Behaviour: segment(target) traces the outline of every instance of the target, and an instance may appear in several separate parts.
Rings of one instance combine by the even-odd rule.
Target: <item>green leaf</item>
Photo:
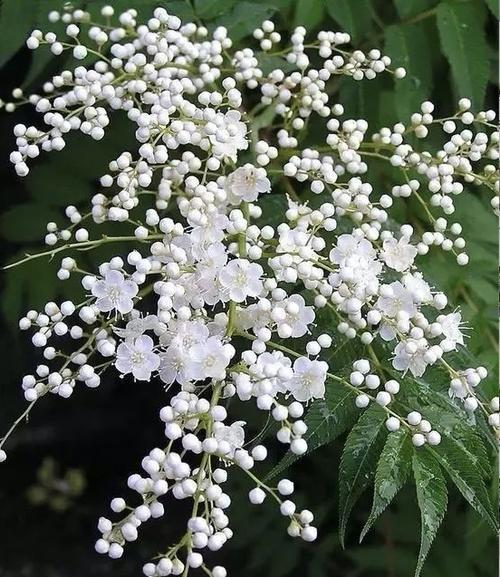
[[[370,126],[379,126],[380,82],[380,77],[369,81],[364,80],[360,81],[356,81],[349,79],[342,83],[340,88],[339,99],[340,103],[343,104],[347,112],[355,118],[365,118]]]
[[[66,137],[67,145],[62,151],[53,153],[43,158],[44,162],[33,167],[26,179],[26,184],[32,198],[38,203],[50,206],[65,207],[70,204],[76,204],[90,199],[92,193],[97,192],[94,180],[107,171],[109,161],[117,156],[131,144],[133,136],[123,116],[117,115],[108,129],[104,138],[97,143],[87,136],[75,133]],[[92,165],[92,172],[87,168]],[[83,157],[87,162],[82,162]]]
[[[183,0],[175,0],[168,3],[165,7],[169,13],[177,16],[185,23],[195,21],[196,15],[189,1]],[[152,1],[153,7],[159,4],[158,2]]]
[[[76,204],[91,198],[93,190],[91,179],[89,174],[85,175],[79,172],[78,169],[73,170],[71,166],[64,165],[63,158],[58,158],[55,156],[47,159],[47,163],[35,167],[30,173],[27,180],[28,185],[32,198],[37,202],[52,206],[65,207],[71,204]]]
[[[237,0],[195,0],[194,3],[195,12],[200,18],[212,20],[231,9],[237,2]]]
[[[59,219],[59,213],[41,204],[35,203],[25,203],[14,206],[2,214],[0,218],[0,225],[2,237],[13,242],[40,241],[41,244],[46,233],[46,226],[47,222]]]
[[[421,515],[421,544],[415,573],[415,577],[420,575],[422,568],[438,529],[445,515],[447,506],[447,492],[446,483],[439,464],[429,452],[421,449],[415,449],[413,457],[413,469],[416,487],[417,499]]]
[[[419,109],[420,104],[430,96],[432,88],[432,74],[431,57],[425,31],[422,25],[417,24],[413,25],[395,25],[387,27],[385,34],[385,51],[391,58],[395,67],[403,66],[407,72],[406,78],[395,81],[396,105],[401,120],[409,118],[412,112]]]
[[[326,385],[326,392],[325,399],[319,399],[313,402],[304,419],[309,429],[304,437],[308,444],[307,454],[333,441],[351,427],[355,422],[359,412],[354,403],[355,396],[351,389],[345,388],[337,383],[329,381]],[[300,458],[289,451],[270,473],[267,478],[273,478]]]
[[[424,12],[436,4],[436,0],[394,0],[394,3],[401,19],[406,19]]]
[[[483,243],[488,243],[492,245],[492,252],[497,252],[498,234],[498,221],[490,207],[485,204],[480,198],[469,190],[461,197],[457,198],[455,210],[453,217],[459,222],[463,223],[463,236],[469,240],[474,240]]]
[[[287,73],[296,68],[294,64],[290,63],[282,56],[273,55],[266,52],[259,52],[255,54],[259,64],[259,66],[263,72],[264,76],[268,74],[274,70],[278,69],[286,73]]]
[[[483,106],[485,93],[489,75],[488,58],[488,50],[484,31],[477,16],[475,3],[442,2],[437,8],[437,23],[443,51],[450,64],[457,89],[460,97],[467,97],[471,99],[475,108],[478,109]]]
[[[438,448],[434,448],[430,449],[461,493],[466,500],[481,516],[492,528],[496,532],[498,529],[498,521],[493,509],[486,487],[479,471],[475,463],[471,462],[470,452],[464,449],[463,445],[451,437],[443,436],[442,441]]]
[[[486,5],[487,3],[488,7],[494,16],[498,19],[500,16],[499,2],[496,0],[486,0]]]
[[[375,476],[374,497],[371,512],[360,536],[360,542],[361,542],[382,512],[383,512],[406,482],[411,469],[411,463],[412,447],[409,436],[405,430],[399,430],[399,431],[389,434],[379,459]]]
[[[229,37],[235,42],[240,40],[245,37],[251,35],[254,29],[259,26],[262,22],[272,16],[278,10],[273,6],[266,6],[249,2],[238,2],[231,11],[224,14],[212,23],[216,26],[224,26],[227,28]]]
[[[297,0],[294,18],[294,26],[304,26],[309,32],[313,30],[323,21],[324,17],[325,8],[323,0]]]
[[[259,205],[262,210],[262,215],[256,222],[261,226],[268,224],[272,226],[276,226],[280,223],[282,216],[288,208],[287,200],[284,194],[268,194],[260,196]]]
[[[351,35],[353,42],[358,42],[370,32],[372,27],[372,17],[371,4],[370,0],[325,0],[327,10],[331,17],[342,26],[343,30]]]
[[[37,13],[37,2],[30,0],[21,1],[15,0],[3,0],[0,5],[0,66],[9,60],[21,47],[25,42],[36,21]]]
[[[497,297],[498,291],[497,286],[492,282],[487,280],[487,279],[476,276],[472,278],[467,277],[463,279],[465,284],[467,285],[471,292],[473,292],[477,297],[483,301],[488,304],[494,303]]]
[[[3,272],[5,282],[2,297],[2,312],[7,321],[13,325],[17,325],[19,318],[27,308],[40,310],[49,301],[58,300],[58,298],[77,300],[81,298],[81,286],[75,274],[69,280],[61,282],[56,275],[60,263],[60,259],[48,263],[48,258],[38,258]],[[38,251],[39,247],[31,250],[25,246],[23,252],[12,257],[12,262],[19,260],[25,256],[24,251],[28,251],[33,254]]]
[[[372,480],[375,472],[375,465],[387,432],[385,426],[386,414],[380,406],[372,405],[362,415],[349,434],[342,454],[339,472],[339,539],[344,548],[346,527],[352,509],[356,501]]]

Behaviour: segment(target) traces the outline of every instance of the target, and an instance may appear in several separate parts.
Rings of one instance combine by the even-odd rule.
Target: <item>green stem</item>
[[[67,244],[50,250],[30,255],[26,253],[26,257],[20,260],[5,266],[2,270],[7,270],[15,267],[32,260],[46,256],[50,256],[52,258],[58,253],[72,249],[82,250],[86,249],[88,250],[100,246],[100,245],[115,242],[139,241],[136,236],[125,236],[109,237],[104,235],[101,239],[90,241],[80,242]],[[157,234],[148,236],[148,240],[157,240],[162,239],[165,235]]]

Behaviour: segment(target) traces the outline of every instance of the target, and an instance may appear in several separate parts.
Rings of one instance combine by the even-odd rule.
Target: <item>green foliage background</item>
[[[491,577],[496,574],[495,540],[487,525],[496,525],[496,484],[491,474],[496,448],[493,442],[485,447],[464,418],[451,411],[442,375],[435,374],[424,383],[407,381],[408,397],[425,408],[431,421],[449,410],[448,431],[450,435],[442,451],[414,452],[403,435],[393,433],[388,440],[376,407],[359,416],[347,392],[330,390],[325,401],[315,403],[308,416],[313,453],[296,464],[287,456],[278,469],[291,465],[301,491],[300,502],[317,512],[322,536],[314,547],[291,542],[284,534],[282,522],[273,507],[250,511],[245,501],[247,487],[236,482],[233,490],[235,539],[230,546],[243,555],[247,566],[235,570],[238,577],[254,575],[328,577],[339,575],[347,577],[405,577],[413,575],[420,545],[419,570],[436,533],[439,534],[422,573],[423,577]],[[264,19],[272,16],[283,34],[300,24],[314,32],[321,29],[344,30],[351,34],[354,47],[365,49],[379,47],[408,72],[406,79],[396,82],[382,76],[372,81],[334,80],[329,93],[345,106],[348,117],[368,119],[372,129],[407,119],[425,98],[433,101],[441,116],[454,112],[459,97],[471,97],[475,109],[495,107],[498,63],[496,25],[498,6],[495,0],[276,0],[272,1],[205,0],[117,0],[112,3],[116,10],[133,7],[146,17],[157,4],[185,19],[205,22],[209,26],[225,25],[236,43],[250,34]],[[6,261],[40,249],[47,220],[59,221],[64,206],[85,202],[96,189],[96,177],[105,171],[108,161],[134,143],[124,120],[116,119],[112,131],[99,143],[74,135],[63,152],[43,156],[20,185],[5,167],[4,208],[0,223]],[[474,187],[457,199],[456,220],[463,224],[471,264],[463,270],[437,250],[427,261],[425,272],[461,309],[471,328],[468,346],[472,358],[491,369],[487,396],[493,396],[497,381],[497,274],[498,230],[486,192]],[[32,90],[63,65],[65,59],[54,61],[44,49],[28,55],[22,45],[32,27],[47,28],[46,13],[61,6],[60,0],[2,0],[0,7],[0,64],[3,68],[4,100],[17,84]],[[10,345],[17,347],[16,320],[25,309],[41,306],[48,300],[78,296],[78,281],[59,282],[55,276],[58,264],[38,260],[3,274],[2,309]],[[380,193],[390,190],[394,174],[375,162],[369,172],[372,184]],[[18,376],[13,375],[9,391],[3,390],[2,429],[12,416]],[[420,227],[423,219],[420,207],[409,202],[398,204],[399,218]],[[355,354],[350,345],[341,346],[332,353],[332,365],[340,372]],[[1,115],[4,156],[14,146],[9,127],[21,119]],[[86,256],[88,268],[106,256],[105,248]],[[277,199],[269,197],[265,215],[271,220]],[[92,11],[109,2],[90,1],[79,4]],[[373,525],[373,529],[359,546],[358,535]],[[473,507],[467,507],[459,494],[469,495]],[[425,528],[420,542],[419,514]],[[375,483],[373,505],[368,487]],[[448,494],[444,472],[452,483]],[[435,391],[440,391],[440,403],[436,405]],[[437,531],[447,509],[448,513],[441,529]],[[416,484],[406,485],[408,478],[415,478]],[[29,112],[18,112],[30,121]]]

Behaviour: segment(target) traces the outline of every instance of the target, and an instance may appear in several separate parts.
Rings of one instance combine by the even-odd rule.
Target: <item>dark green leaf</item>
[[[37,2],[30,0],[21,1],[13,0],[4,0],[0,5],[0,66],[10,59],[24,44],[30,32],[34,27],[37,16]]]
[[[451,437],[443,436],[442,441],[438,448],[430,449],[459,490],[463,496],[467,501],[496,532],[498,529],[498,521],[493,509],[486,487],[479,471],[475,465],[471,460],[469,451],[465,450],[463,446]]]
[[[270,194],[268,195],[262,195],[259,201],[262,212],[262,218],[256,222],[263,224],[262,225],[268,224],[272,226],[276,226],[280,223],[281,215],[284,214],[288,207],[287,199],[284,194]]]
[[[413,459],[413,469],[416,487],[417,499],[421,515],[421,545],[415,573],[415,577],[420,575],[422,568],[438,529],[445,515],[447,506],[447,494],[446,483],[439,464],[429,452],[421,449],[415,449]]]
[[[463,234],[465,238],[483,243],[491,243],[492,252],[496,252],[496,248],[498,241],[498,222],[492,210],[487,206],[474,194],[469,190],[462,198],[458,198],[456,202],[456,209],[453,217],[459,222],[463,224]]]
[[[500,17],[499,2],[496,0],[486,0],[486,4],[487,4],[490,10],[495,17],[498,18]]]
[[[266,6],[249,2],[238,2],[231,10],[215,20],[213,25],[220,26],[225,26],[228,30],[228,34],[233,41],[237,41],[252,34],[253,30],[261,24],[265,20],[272,16],[276,11],[275,6]]]
[[[25,309],[40,309],[49,301],[57,300],[59,297],[75,299],[81,298],[81,286],[77,277],[72,277],[67,281],[62,282],[57,278],[56,274],[60,264],[60,258],[49,263],[47,258],[39,258],[8,270],[4,272],[5,285],[2,296],[2,313],[9,323],[15,325]],[[24,257],[24,253],[19,253],[12,258],[13,262]],[[32,250],[26,248],[31,254],[41,250],[37,247]]]
[[[404,121],[409,118],[412,113],[419,109],[421,103],[430,96],[432,88],[432,69],[430,51],[423,26],[418,24],[412,25],[395,25],[387,27],[385,34],[385,49],[387,53],[393,60],[393,65],[397,67],[402,66],[407,70],[406,78],[395,81],[396,104],[400,120]]]
[[[337,383],[329,381],[327,385],[325,399],[317,399],[310,407],[305,417],[305,421],[308,427],[308,431],[304,437],[308,444],[308,454],[322,446],[330,443],[352,426],[356,420],[359,412],[354,403],[355,396],[351,390],[343,387]],[[267,477],[271,478],[282,472],[300,457],[289,452],[283,458]]]
[[[413,16],[423,13],[436,4],[436,0],[394,0],[394,3],[399,14],[402,19],[407,19]]]
[[[347,114],[351,115],[356,118],[362,118],[366,119],[370,126],[379,126],[380,90],[379,78],[368,81],[355,81],[348,78],[342,83],[339,96],[340,103],[344,105]]]
[[[294,26],[304,26],[308,31],[312,31],[323,21],[324,17],[325,8],[323,0],[297,0],[295,11]]]
[[[43,205],[32,203],[25,203],[13,207],[1,215],[0,222],[1,234],[3,238],[13,242],[22,242],[39,240],[41,245],[46,232],[46,224],[50,221],[57,220],[60,216],[58,212]]]
[[[360,537],[360,541],[365,537],[375,521],[391,502],[395,496],[405,483],[411,470],[411,454],[412,456],[411,444],[408,433],[403,430],[389,434],[379,459],[375,476],[375,482],[373,503],[370,515],[363,529]]]
[[[31,194],[32,198],[41,203],[46,205],[64,207],[84,201],[90,198],[93,190],[92,184],[89,175],[86,176],[64,165],[61,158],[55,156],[50,158],[46,164],[37,166],[31,171],[27,181]]]
[[[237,2],[237,0],[194,0],[194,6],[196,14],[201,18],[204,19],[212,20],[231,9]]]
[[[375,464],[380,453],[387,431],[385,427],[386,413],[377,405],[373,405],[365,411],[349,434],[342,455],[339,472],[339,533],[340,543],[344,546],[346,527],[352,509],[356,501],[372,480],[375,472]]]
[[[327,10],[331,17],[342,26],[343,30],[351,35],[353,42],[358,42],[372,29],[372,13],[370,0],[325,0]]]
[[[488,52],[485,34],[477,14],[475,3],[443,2],[439,6],[437,12],[437,22],[443,51],[449,61],[457,88],[460,97],[467,97],[471,99],[475,108],[478,109],[483,105],[485,93],[489,75],[488,62]]]
[[[258,59],[259,65],[262,70],[264,75],[266,75],[276,69],[282,70],[284,72],[289,72],[297,67],[295,65],[290,63],[285,59],[282,56],[272,55],[266,52],[261,52],[256,54],[256,58]]]

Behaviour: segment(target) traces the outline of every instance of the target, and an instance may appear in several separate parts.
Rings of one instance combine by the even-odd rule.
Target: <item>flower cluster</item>
[[[134,9],[120,14],[116,26],[90,24],[87,12],[51,13],[49,20],[66,22],[66,38],[34,30],[27,43],[32,50],[46,45],[56,56],[68,50],[82,63],[53,77],[39,94],[26,99],[42,114],[46,128],[15,126],[17,149],[10,156],[19,176],[27,175],[31,158],[64,148],[67,133],[78,131],[98,141],[105,135],[115,111],[125,112],[135,133],[138,149],[112,159],[89,208],[67,207],[68,225],[47,224],[47,256],[78,248],[95,249],[112,242],[131,243],[130,252],[111,258],[89,274],[74,257],[63,257],[58,277],[81,276],[82,302],[47,303],[43,311],[30,311],[19,321],[45,359],[22,383],[29,411],[47,392],[68,398],[76,386],[98,387],[107,369],[140,381],[157,381],[168,393],[159,417],[165,424],[165,438],[142,460],[142,473],[129,476],[128,487],[139,496],[139,505],[114,497],[110,508],[120,519],[100,518],[97,551],[118,559],[126,543],[137,539],[141,524],[163,515],[165,497],[192,501],[192,512],[178,541],[143,569],[146,576],[186,575],[198,567],[213,577],[226,577],[223,566],[208,567],[204,550],[218,551],[232,537],[227,510],[231,501],[223,486],[233,466],[245,471],[251,485],[249,500],[256,505],[271,497],[287,521],[289,535],[311,542],[316,538],[313,514],[293,502],[294,483],[284,478],[272,487],[253,471],[267,456],[267,447],[250,441],[259,425],[232,420],[228,399],[251,403],[276,422],[276,439],[297,456],[307,453],[307,425],[303,418],[308,404],[324,397],[329,386],[350,388],[360,410],[375,402],[386,412],[388,431],[407,428],[415,446],[440,444],[441,436],[418,411],[396,404],[406,374],[421,378],[431,365],[441,365],[450,374],[450,395],[462,401],[466,411],[485,410],[493,427],[499,429],[498,398],[485,403],[475,388],[487,373],[485,367],[453,369],[445,356],[465,343],[460,312],[448,309],[447,296],[431,287],[417,267],[432,244],[455,253],[459,265],[468,264],[460,225],[434,215],[434,209],[453,214],[453,196],[463,191],[463,182],[484,184],[498,194],[498,172],[489,161],[497,160],[498,131],[491,129],[492,111],[471,114],[469,101],[462,99],[455,117],[437,120],[428,101],[407,125],[384,128],[368,139],[367,121],[345,117],[343,107],[330,101],[326,82],[336,74],[357,82],[385,72],[402,79],[405,70],[392,70],[390,59],[377,50],[348,52],[349,34],[322,31],[305,47],[306,29],[295,28],[290,46],[279,50],[293,70],[289,74],[278,68],[264,75],[256,52],[251,47],[230,53],[232,42],[222,26],[209,35],[205,27],[181,21],[160,7],[146,23],[138,25]],[[395,226],[390,217],[393,198],[413,195],[426,207],[433,231],[417,231],[410,225]],[[373,360],[356,359],[347,377],[326,361],[335,342],[356,338]],[[366,180],[371,159],[386,161],[401,171],[402,183],[383,195]],[[268,127],[266,140],[249,131],[246,99],[256,92],[260,108],[272,108],[280,125]],[[262,198],[285,188],[288,206],[274,226],[263,221]],[[413,134],[422,140],[434,124],[448,135],[440,150],[418,152],[407,142]],[[298,147],[311,114],[324,118],[325,140],[313,149]],[[262,50],[271,53],[283,40],[269,20],[253,33]],[[84,221],[121,223],[123,234],[92,239]],[[333,315],[328,331],[316,328],[321,315]],[[380,361],[373,346],[377,342],[387,356]],[[102,8],[102,16],[112,18],[113,8]],[[312,191],[309,204],[300,199]]]

